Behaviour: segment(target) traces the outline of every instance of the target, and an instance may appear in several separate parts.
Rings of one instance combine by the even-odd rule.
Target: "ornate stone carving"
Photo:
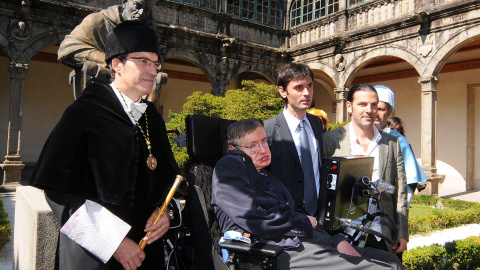
[[[347,34],[343,32],[340,33],[335,35],[329,38],[330,43],[335,46],[339,46],[338,45],[342,46],[346,43],[350,41],[351,41],[351,37]]]
[[[336,71],[340,72],[345,70],[345,62],[343,54],[337,54],[334,56],[335,62],[335,67]]]
[[[228,70],[228,58],[226,57],[221,57],[218,64],[218,68],[220,72],[220,73],[225,74]]]
[[[429,35],[421,36],[417,37],[417,49],[418,53],[424,57],[426,57],[432,52],[434,44],[434,35],[432,34],[427,34]]]
[[[222,41],[222,49],[221,47],[222,52],[226,52],[226,50],[235,40],[235,38],[222,38],[221,43]]]
[[[30,27],[26,22],[19,20],[12,20],[10,27],[11,36],[16,39],[21,41],[29,39],[31,35],[31,31]]]

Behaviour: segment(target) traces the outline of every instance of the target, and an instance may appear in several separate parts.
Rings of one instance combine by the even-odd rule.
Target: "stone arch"
[[[425,68],[424,72],[420,73],[423,76],[436,76],[440,71],[443,67],[448,59],[459,49],[470,42],[476,39],[480,38],[480,25],[474,25],[474,26],[462,28],[455,33],[435,51]]]
[[[350,63],[347,63],[345,70],[341,78],[339,78],[339,87],[348,86],[352,83],[353,80],[358,71],[364,67],[370,62],[378,58],[385,56],[392,56],[397,57],[404,60],[414,67],[414,68],[420,75],[424,65],[420,56],[414,52],[406,48],[395,45],[389,45],[387,46],[383,46],[369,50],[368,50],[357,56],[354,56],[354,60]],[[351,59],[351,58],[347,56],[347,59]]]
[[[244,64],[237,68],[231,69],[226,76],[225,80],[225,84],[231,80],[236,76],[241,74],[241,73],[249,71],[258,73],[265,77],[270,83],[275,84],[276,84],[275,77],[275,71],[271,68],[269,68],[264,65],[254,65]]]
[[[175,48],[167,50],[164,58],[181,58],[186,59],[196,64],[196,65],[205,75],[208,79],[213,88],[217,87],[217,83],[214,79],[215,75],[215,65],[205,57],[190,50],[180,49]]]
[[[17,62],[26,63],[37,53],[41,50],[49,45],[63,41],[64,37],[71,31],[68,29],[53,29],[55,30],[46,31],[40,34],[35,36],[29,41],[27,46],[26,46],[20,50],[16,49],[15,51],[10,51],[12,57],[12,61]]]
[[[337,73],[330,65],[323,63],[319,62],[321,63],[308,63],[308,66],[313,70],[315,77],[315,81],[322,85],[325,89],[332,89],[332,90],[336,87],[337,83],[336,81],[338,78]],[[329,94],[334,101],[336,99],[335,94],[333,91],[328,91]]]
[[[334,84],[336,84],[335,79],[337,76],[337,71],[331,66],[325,63],[321,62],[315,62],[311,63],[307,63],[309,67],[313,70],[318,70],[325,74],[325,75],[331,79]]]

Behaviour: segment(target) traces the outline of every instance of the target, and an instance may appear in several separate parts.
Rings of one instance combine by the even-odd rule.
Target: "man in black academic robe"
[[[164,121],[152,103],[139,99],[152,89],[158,66],[158,38],[152,29],[131,23],[117,27],[107,38],[106,54],[116,74],[115,79],[111,85],[92,84],[85,89],[81,97],[68,107],[46,142],[36,166],[30,184],[45,190],[47,200],[62,227],[87,200],[96,203],[132,227],[125,236],[111,258],[105,263],[92,253],[67,237],[64,233],[60,233],[57,251],[56,268],[63,269],[135,269],[141,264],[143,269],[160,269],[164,267],[162,242],[157,240],[169,229],[169,217],[165,214],[156,225],[151,225],[152,221],[179,171],[169,144]],[[136,118],[125,101],[147,104],[145,111]],[[147,246],[143,252],[137,244],[145,235],[146,231],[152,231]],[[151,153],[157,160],[157,167],[153,169],[147,166],[147,158]],[[108,243],[108,239],[99,238],[98,245]]]

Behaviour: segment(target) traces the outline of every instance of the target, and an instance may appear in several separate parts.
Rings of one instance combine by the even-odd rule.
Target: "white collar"
[[[358,144],[358,138],[354,130],[353,125],[354,124],[350,123],[350,144]],[[373,126],[374,132],[374,136],[372,140],[373,142],[378,143],[378,142],[381,138],[381,134],[377,127],[374,124]]]
[[[286,110],[286,106],[283,111],[284,116],[288,126],[292,133],[296,132],[298,128],[300,121],[305,120],[306,126],[309,126],[311,129],[311,126],[306,115],[306,113],[303,119],[301,119],[301,120],[295,117]]]
[[[128,116],[134,125],[136,124],[136,120],[137,122],[141,117],[145,111],[147,107],[146,103],[141,102],[141,98],[135,102],[134,102],[127,96],[119,91],[115,86],[113,82],[110,85],[114,91],[117,97],[125,111]],[[131,114],[133,114],[134,118],[133,118]]]

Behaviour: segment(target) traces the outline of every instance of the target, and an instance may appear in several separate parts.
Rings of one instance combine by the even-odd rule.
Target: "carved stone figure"
[[[60,45],[58,52],[58,60],[63,64],[77,70],[83,69],[83,72],[101,81],[109,81],[111,76],[106,66],[105,59],[105,39],[115,26],[124,21],[129,20],[136,20],[145,22],[147,24],[152,24],[153,20],[151,10],[154,5],[156,0],[123,0],[122,5],[115,5],[95,13],[89,15],[68,35]]]
[[[344,58],[343,54],[337,54],[334,56],[335,62],[335,70],[339,72],[344,71],[345,67]]]
[[[17,21],[19,22],[14,22],[12,25],[12,35],[16,38],[22,40],[27,39],[30,35],[30,29],[27,24],[23,21]]]

